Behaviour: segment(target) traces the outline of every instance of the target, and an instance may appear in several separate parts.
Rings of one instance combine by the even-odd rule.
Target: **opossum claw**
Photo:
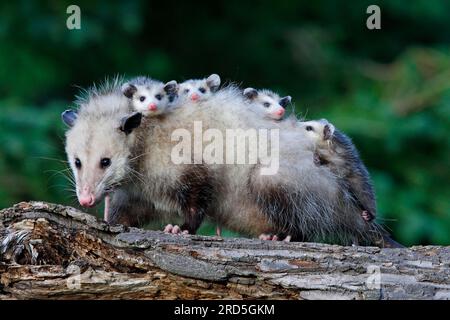
[[[171,231],[172,234],[177,234],[181,233],[181,229],[180,228],[178,225],[175,225]]]
[[[364,220],[368,222],[372,221],[374,218],[375,217],[371,214],[372,213],[366,210],[364,210],[361,215]]]
[[[260,240],[278,241],[290,242],[291,240],[291,236],[289,235],[282,239],[282,236],[275,235],[269,234],[261,234],[259,237]]]
[[[174,234],[189,234],[189,231],[187,230],[183,230],[177,225],[175,225],[169,224],[165,226],[164,231],[165,233]]]

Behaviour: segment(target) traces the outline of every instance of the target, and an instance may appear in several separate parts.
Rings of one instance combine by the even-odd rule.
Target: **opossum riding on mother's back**
[[[89,89],[85,97],[78,101],[78,111],[66,111],[62,118],[70,127],[66,135],[66,152],[76,180],[77,194],[82,205],[93,206],[107,195],[111,195],[111,206],[108,221],[112,223],[125,221],[133,225],[162,216],[167,218],[181,216],[184,220],[183,228],[194,234],[205,216],[234,231],[255,237],[262,233],[285,234],[297,240],[312,241],[331,241],[346,244],[374,244],[381,240],[376,224],[361,220],[360,210],[349,201],[340,189],[335,177],[327,167],[315,165],[308,141],[289,124],[273,123],[258,118],[246,107],[240,90],[230,87],[217,91],[208,101],[196,102],[196,107],[191,106],[189,100],[175,112],[155,117],[141,117],[140,113],[132,112],[126,97],[121,92],[121,81],[116,80],[108,83],[98,89]],[[200,130],[213,129],[225,136],[226,129],[240,129],[251,133],[260,129],[279,129],[279,168],[273,175],[262,175],[261,171],[265,169],[263,159],[258,159],[257,163],[231,164],[205,162],[203,150],[192,152],[193,163],[174,163],[172,153],[179,140],[173,137],[174,132],[189,134],[190,138],[200,120]],[[246,147],[248,153],[252,147],[250,142]],[[194,202],[189,194],[197,195]],[[268,142],[275,145],[276,139]]]

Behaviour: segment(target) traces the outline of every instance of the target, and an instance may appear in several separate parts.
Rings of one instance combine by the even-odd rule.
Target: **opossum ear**
[[[172,95],[177,93],[179,88],[179,87],[178,83],[174,80],[167,82],[164,86],[164,90],[167,94]]]
[[[216,74],[212,74],[206,79],[206,83],[209,88],[210,88],[211,92],[216,92],[219,88],[221,81],[220,76]]]
[[[121,89],[123,94],[128,98],[132,98],[135,92],[136,94],[137,90],[137,89],[135,85],[129,83],[125,83],[122,87]]]
[[[290,104],[292,99],[291,96],[286,96],[282,98],[281,98],[279,102],[280,105],[284,108],[286,108],[288,104]]]
[[[70,110],[65,110],[61,115],[62,121],[67,125],[70,127],[71,127],[75,124],[74,123],[78,116],[77,111],[69,109]]]
[[[120,130],[126,133],[127,134],[131,133],[133,129],[138,128],[141,122],[142,116],[141,112],[136,112],[132,114],[125,117],[121,119]]]
[[[245,97],[251,100],[252,100],[258,96],[258,93],[256,89],[252,88],[246,88],[243,93]]]
[[[332,124],[329,123],[325,125],[323,131],[323,139],[325,140],[329,140],[333,136],[335,128],[334,127]]]

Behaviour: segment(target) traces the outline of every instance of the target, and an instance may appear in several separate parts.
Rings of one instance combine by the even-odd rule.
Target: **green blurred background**
[[[162,80],[181,80],[217,72],[224,80],[237,81],[244,86],[265,87],[293,96],[297,113],[313,118],[326,118],[352,137],[371,173],[376,186],[380,221],[390,229],[396,239],[405,244],[450,244],[450,139],[450,2],[445,0],[381,1],[242,1],[149,2],[137,0],[120,2],[64,1],[18,1],[0,4],[0,208],[25,200],[44,200],[77,206],[70,188],[61,171],[66,168],[64,149],[64,128],[60,121],[60,113],[69,106],[78,90],[77,86],[85,87],[110,75],[120,74],[129,75],[147,74]],[[66,25],[66,7],[75,3],[81,7],[81,30],[67,30]],[[381,7],[381,30],[367,30],[366,25],[366,9],[372,3]],[[212,232],[212,225],[202,228],[204,233]]]

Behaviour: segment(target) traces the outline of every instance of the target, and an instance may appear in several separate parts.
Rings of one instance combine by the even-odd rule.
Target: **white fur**
[[[321,120],[298,121],[296,125],[300,128],[301,132],[313,143],[315,147],[326,147],[330,141],[324,138],[324,130],[326,125],[331,132],[331,136],[333,135],[335,128],[332,124],[325,119],[319,119]]]
[[[176,96],[172,97],[171,101],[170,96],[165,90],[165,83],[142,76],[141,77],[137,77],[122,85],[122,92],[125,92],[128,87],[132,86],[137,89],[130,98],[130,103],[133,110],[140,112],[145,116],[157,116],[168,112],[176,103]],[[169,82],[176,85],[178,84],[174,81]]]
[[[193,96],[197,94],[198,98],[195,102],[199,102],[208,100],[217,91],[220,84],[220,78],[217,74],[213,74],[208,77],[203,79],[194,79],[188,80],[180,84],[179,90],[179,94],[180,100],[184,102],[188,100],[192,100]]]

